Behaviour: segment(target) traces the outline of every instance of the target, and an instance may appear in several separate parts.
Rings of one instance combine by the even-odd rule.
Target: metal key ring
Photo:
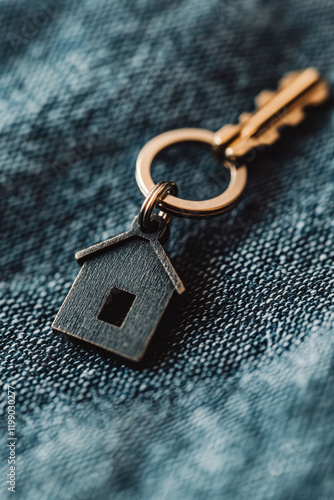
[[[169,194],[163,199],[159,201],[158,207],[165,212],[173,215],[191,218],[205,217],[221,213],[231,208],[241,194],[245,187],[247,179],[247,169],[245,165],[238,167],[231,163],[225,162],[225,166],[230,170],[230,181],[226,190],[219,195],[213,198],[200,201],[182,199]],[[152,163],[156,155],[163,149],[173,144],[185,141],[202,142],[214,147],[214,132],[208,130],[196,128],[185,128],[181,129],[177,129],[163,133],[150,140],[141,150],[138,156],[136,166],[136,177],[137,183],[145,198],[155,185],[150,172]]]
[[[138,220],[139,226],[144,232],[148,232],[156,230],[158,223],[156,219],[152,221],[153,210],[158,204],[168,193],[172,193],[177,196],[177,187],[174,182],[166,181],[162,180],[156,184],[145,199],[142,205],[139,215]],[[164,212],[160,211],[158,215],[167,225],[170,221],[171,215]]]

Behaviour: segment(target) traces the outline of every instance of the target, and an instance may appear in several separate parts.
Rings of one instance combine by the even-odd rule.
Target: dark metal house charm
[[[52,325],[54,330],[85,341],[98,346],[134,361],[139,361],[144,354],[150,340],[175,290],[180,294],[184,291],[184,286],[171,264],[159,241],[162,235],[162,229],[152,233],[142,232],[138,224],[138,216],[133,221],[130,231],[78,252],[75,257],[82,267]]]

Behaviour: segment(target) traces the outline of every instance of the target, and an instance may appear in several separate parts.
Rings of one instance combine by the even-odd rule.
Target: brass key
[[[215,133],[214,141],[217,148],[224,149],[225,156],[232,160],[243,157],[248,152],[256,147],[273,144],[280,136],[279,130],[286,125],[294,126],[300,123],[305,117],[304,108],[310,105],[317,105],[323,103],[329,96],[329,88],[327,83],[314,68],[288,73],[280,80],[277,91],[264,90],[255,99],[257,110],[252,113],[241,113],[238,125],[225,125]]]

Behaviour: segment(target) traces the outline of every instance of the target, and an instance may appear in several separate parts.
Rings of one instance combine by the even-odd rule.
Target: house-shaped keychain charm
[[[143,356],[150,340],[175,290],[180,294],[184,291],[184,286],[171,264],[159,241],[162,232],[145,233],[140,230],[137,216],[133,221],[131,229],[127,232],[81,251],[76,254],[76,259],[82,267],[51,327],[56,331],[98,346],[134,361],[139,361]]]

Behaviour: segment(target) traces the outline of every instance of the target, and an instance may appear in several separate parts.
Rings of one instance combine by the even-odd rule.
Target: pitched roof
[[[162,246],[158,240],[155,233],[145,233],[141,231],[138,225],[138,217],[136,217],[132,223],[131,229],[128,231],[82,250],[76,253],[75,257],[79,264],[83,264],[87,260],[91,258],[104,253],[110,250],[112,246],[116,245],[123,241],[140,237],[150,242],[151,246],[159,259],[165,271],[168,275],[178,293],[180,294],[184,292],[185,288],[181,280],[175,271],[171,263]]]

